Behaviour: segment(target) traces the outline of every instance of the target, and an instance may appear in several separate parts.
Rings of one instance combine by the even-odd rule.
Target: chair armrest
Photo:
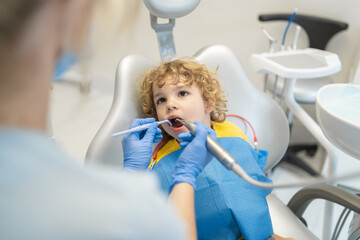
[[[294,213],[297,217],[301,218],[308,205],[315,199],[322,199],[327,200],[331,202],[336,203],[349,209],[355,212],[360,213],[360,197],[356,195],[342,189],[341,188],[326,184],[312,185],[314,186],[305,187],[296,193],[292,198],[287,205]]]

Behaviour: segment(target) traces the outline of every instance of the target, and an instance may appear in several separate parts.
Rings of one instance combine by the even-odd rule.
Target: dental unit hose
[[[282,40],[282,44],[281,46],[282,50],[285,50],[285,39],[289,28],[292,22],[296,15],[298,9],[296,7],[294,11],[292,14],[289,19],[288,23],[285,29]]]
[[[234,114],[226,114],[226,117],[236,117],[241,119],[249,125],[252,131],[253,135],[254,147],[256,151],[257,153],[258,151],[258,142],[256,134],[254,129],[251,123],[245,118],[241,116]]]
[[[349,174],[336,177],[330,176],[332,177],[322,178],[324,177],[313,178],[294,183],[283,183],[277,184],[262,182],[255,180],[248,175],[237,162],[217,141],[213,139],[208,135],[207,138],[206,146],[209,152],[213,154],[215,158],[219,161],[229,170],[231,170],[247,182],[255,186],[262,188],[283,188],[299,186],[304,186],[317,184],[324,183],[329,183],[337,181],[341,179],[345,179],[359,176],[359,171],[354,172]],[[196,125],[192,122],[183,120],[175,119],[180,122],[195,136],[196,132]]]

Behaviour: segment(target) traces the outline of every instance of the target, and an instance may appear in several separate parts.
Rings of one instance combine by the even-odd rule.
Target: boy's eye
[[[162,103],[165,102],[165,98],[159,98],[156,102],[157,105]]]
[[[182,97],[187,96],[189,93],[190,92],[184,91],[180,91],[178,95]]]

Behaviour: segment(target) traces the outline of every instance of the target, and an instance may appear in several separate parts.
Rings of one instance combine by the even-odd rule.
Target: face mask
[[[70,67],[76,63],[77,62],[77,58],[75,54],[71,52],[67,52],[67,53],[62,54],[57,61],[56,64],[53,75],[53,80],[56,81],[60,81],[61,79],[61,78],[66,71],[70,69]]]

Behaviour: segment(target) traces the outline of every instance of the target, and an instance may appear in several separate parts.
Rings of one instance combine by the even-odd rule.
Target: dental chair
[[[215,45],[202,48],[193,56],[200,62],[212,69],[219,67],[218,74],[222,85],[228,97],[228,107],[229,113],[238,114],[247,119],[253,126],[257,135],[259,147],[270,151],[265,171],[269,171],[282,157],[286,151],[289,141],[289,131],[287,119],[282,109],[269,97],[255,86],[248,78],[237,55],[228,47],[220,45]],[[127,129],[133,119],[143,116],[138,100],[139,94],[139,78],[150,68],[160,62],[142,55],[135,54],[124,57],[119,63],[116,74],[113,104],[107,117],[91,143],[86,156],[86,162],[98,163],[112,166],[121,169],[123,156],[121,141],[122,137],[112,138],[112,133]],[[336,188],[340,193],[335,194],[333,185],[326,189],[321,186],[307,188],[299,192],[300,197],[305,192],[305,198],[295,198],[291,203],[291,208],[288,207],[273,194],[268,195],[267,199],[273,224],[274,232],[284,237],[293,237],[297,239],[318,239],[306,227],[300,219],[305,208],[311,202],[314,191],[318,195],[321,191],[327,193],[314,198],[322,198],[341,199],[342,194],[347,194],[345,199],[351,199],[354,206],[360,206],[360,200],[355,199],[346,192]],[[178,1],[176,7],[172,5],[160,4],[168,0],[156,1],[144,1],[151,13],[151,19],[152,25],[158,35],[160,50],[160,54],[163,60],[168,54],[176,56],[172,34],[172,29],[176,18],[184,16],[197,7],[199,0],[182,1],[183,5]],[[252,132],[245,123],[236,119],[228,118],[227,120],[234,121],[245,133],[249,139],[253,139]],[[156,21],[156,17],[170,18],[169,23],[159,26]],[[343,200],[347,204],[351,200]],[[340,197],[332,197],[335,195]]]

